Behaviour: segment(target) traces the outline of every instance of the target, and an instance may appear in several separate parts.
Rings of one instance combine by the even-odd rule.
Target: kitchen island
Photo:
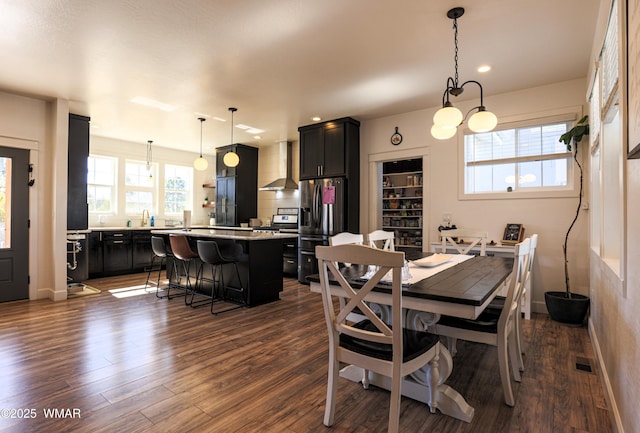
[[[283,249],[283,241],[293,238],[297,238],[297,234],[272,232],[268,233],[236,230],[216,229],[161,229],[150,231],[154,235],[160,235],[166,237],[167,246],[169,235],[174,234],[186,235],[194,251],[197,251],[196,244],[197,239],[208,240],[214,240],[219,243],[220,249],[235,248],[240,251],[238,258],[238,266],[242,285],[247,293],[247,305],[251,307],[279,300],[279,294],[283,289],[282,261]],[[223,266],[225,284],[232,287],[241,287],[232,266]],[[205,267],[205,272],[210,275],[209,267]]]

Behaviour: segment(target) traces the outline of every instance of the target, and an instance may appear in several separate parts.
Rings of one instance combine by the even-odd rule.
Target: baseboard
[[[603,383],[606,401],[609,407],[610,412],[612,416],[612,425],[615,430],[615,433],[624,433],[624,429],[611,385],[602,356],[598,339],[591,320],[590,318],[588,321],[588,330],[599,369],[601,382]]]
[[[52,288],[44,288],[38,289],[37,294],[37,299],[50,299],[54,301],[61,301],[67,299],[67,291],[65,286],[65,290],[55,290]]]

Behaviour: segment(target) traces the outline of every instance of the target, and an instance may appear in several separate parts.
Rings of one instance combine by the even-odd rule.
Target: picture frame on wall
[[[627,69],[626,79],[627,101],[627,112],[626,116],[627,126],[627,159],[636,159],[640,158],[640,68],[638,65],[640,61],[640,0],[626,0],[626,16],[627,20],[626,33],[626,63]]]
[[[505,226],[504,234],[502,240],[502,244],[507,245],[514,245],[521,242],[524,238],[524,227],[522,224],[510,223]]]

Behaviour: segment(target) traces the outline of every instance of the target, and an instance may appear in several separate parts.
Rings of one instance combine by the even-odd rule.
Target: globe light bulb
[[[236,167],[239,163],[239,156],[234,152],[228,152],[224,155],[223,160],[224,164],[228,167]]]
[[[433,120],[434,124],[444,127],[453,128],[459,126],[463,119],[463,115],[461,111],[455,107],[451,106],[447,106],[440,109],[434,114]]]
[[[441,140],[449,139],[455,135],[457,131],[457,127],[443,127],[439,125],[434,124],[431,129],[431,133],[434,138]]]
[[[196,159],[195,159],[193,164],[195,169],[201,171],[206,170],[208,166],[208,160],[201,156]]]
[[[496,126],[498,121],[496,115],[489,111],[482,110],[473,114],[470,118],[468,124],[469,128],[474,132],[480,133],[489,131],[493,130]]]

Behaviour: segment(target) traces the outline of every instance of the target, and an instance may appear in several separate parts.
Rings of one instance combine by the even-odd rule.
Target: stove
[[[277,214],[272,216],[271,224],[268,226],[254,227],[253,231],[271,233],[277,232],[298,234],[298,215],[292,211],[297,211],[297,207],[287,214],[288,209],[279,209]],[[283,275],[294,277],[297,276],[298,269],[298,260],[297,256],[298,240],[297,238],[283,240]]]
[[[272,216],[271,225],[267,226],[254,227],[253,230],[255,232],[271,232],[294,233],[298,233],[298,215],[284,215],[278,214]]]

